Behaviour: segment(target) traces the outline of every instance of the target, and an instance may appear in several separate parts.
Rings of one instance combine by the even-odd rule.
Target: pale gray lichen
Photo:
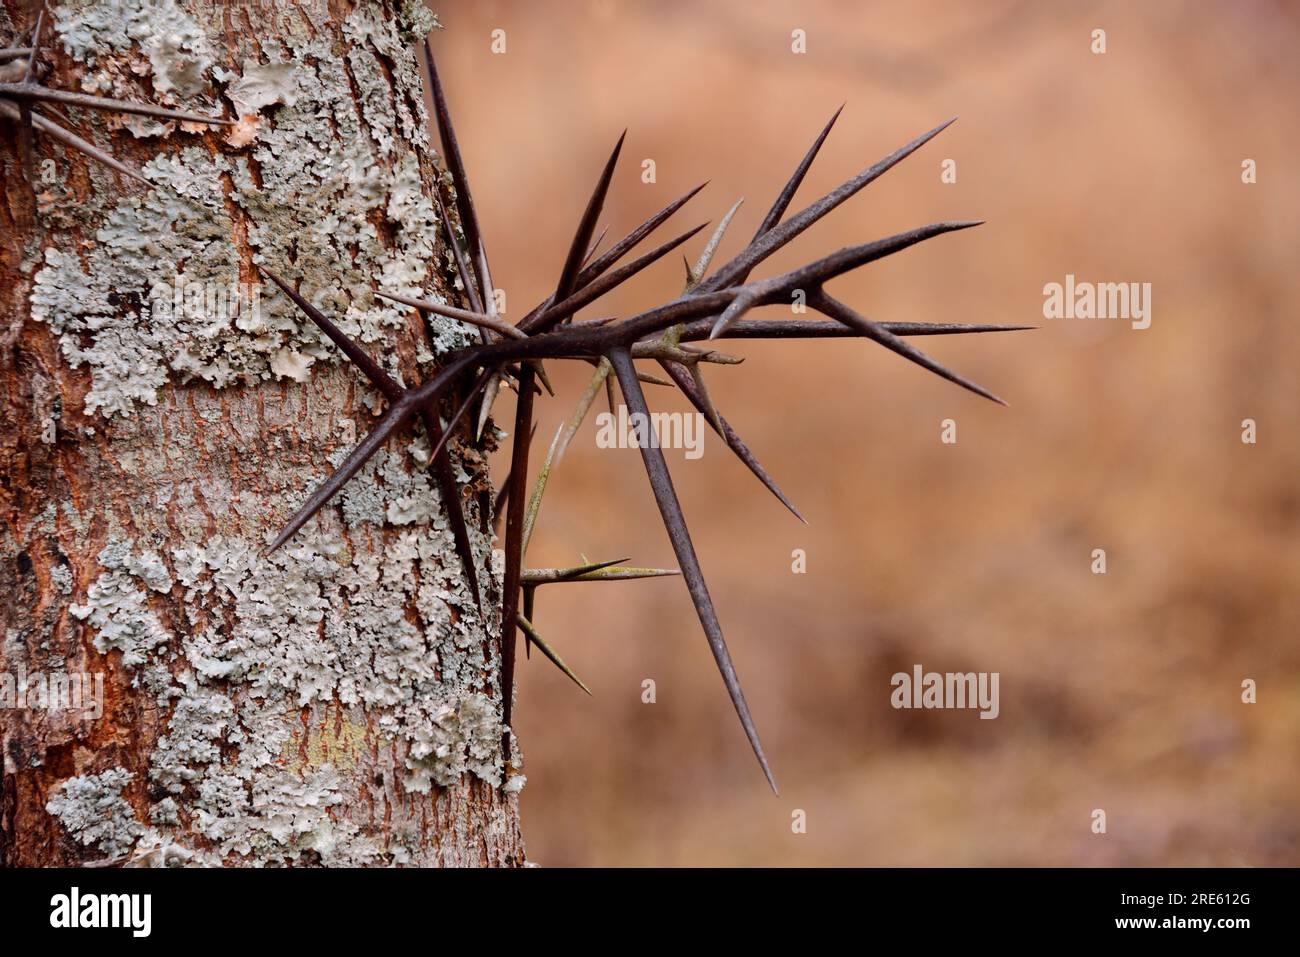
[[[495,785],[502,783],[501,727],[497,702],[476,688],[483,682],[482,621],[468,615],[453,617],[450,605],[473,606],[455,577],[445,569],[446,530],[427,523],[406,528],[381,554],[349,550],[343,540],[307,532],[266,560],[252,543],[220,536],[174,549],[171,556],[193,629],[180,638],[189,667],[169,693],[177,701],[151,761],[150,779],[184,802],[196,829],[223,853],[290,859],[308,850],[337,863],[353,863],[379,850],[357,835],[355,826],[323,814],[334,803],[332,777],[305,778],[279,769],[291,739],[282,717],[314,704],[362,708],[379,738],[400,740],[406,745],[407,789],[426,793],[433,784],[448,786],[469,772]],[[222,742],[238,746],[232,755],[221,751]],[[276,786],[264,786],[269,773]]]
[[[204,91],[207,86],[205,76],[213,61],[211,48],[205,32],[195,20],[173,0],[116,0],[107,3],[100,0],[63,0],[55,10],[54,28],[69,55],[93,66],[109,51],[122,52],[136,44],[147,57],[151,66],[154,90],[170,103],[176,96],[189,97]]]
[[[144,830],[128,801],[122,796],[122,792],[134,775],[124,768],[116,767],[101,773],[70,778],[61,784],[46,805],[46,810],[58,819],[67,832],[84,845],[97,847],[110,857],[117,857],[127,853]]]
[[[55,564],[50,569],[50,577],[56,588],[61,595],[66,595],[71,594],[73,587],[73,579],[71,571],[66,565],[60,564]]]
[[[163,593],[172,587],[171,579],[157,554],[134,555],[126,544],[113,541],[99,553],[99,563],[105,570],[88,589],[86,604],[70,604],[69,611],[74,618],[88,622],[94,630],[94,645],[102,654],[114,650],[122,652],[122,664],[128,668],[143,664],[155,648],[169,641],[170,635],[157,616],[148,606],[147,593],[139,584]]]
[[[469,694],[452,703],[443,703],[430,715],[431,720],[415,730],[406,761],[407,766],[412,772],[407,781],[407,789],[424,793],[430,790],[430,782],[447,787],[468,771],[496,785],[501,781],[499,746],[501,727],[496,702],[482,694]]]

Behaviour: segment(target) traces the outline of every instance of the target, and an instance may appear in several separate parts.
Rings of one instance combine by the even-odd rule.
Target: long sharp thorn
[[[501,668],[502,724],[509,727],[512,713],[513,683],[520,578],[522,567],[523,528],[526,506],[528,461],[530,444],[533,406],[533,368],[525,363],[520,370],[520,389],[517,402],[511,461],[511,489],[508,501],[504,548],[505,560],[500,658]],[[503,754],[509,759],[509,731],[503,735]]]
[[[934,237],[982,225],[982,220],[933,223],[871,242],[844,248],[811,263],[776,277],[740,287],[710,332],[710,338],[719,338],[751,307],[771,301],[777,290],[789,290],[793,288],[811,289],[815,293],[827,281],[861,266],[897,253]]]
[[[0,50],[0,63],[6,63],[12,60],[26,58],[30,58],[34,52],[34,47],[26,46],[28,47],[12,47]]]
[[[676,569],[665,569],[622,566],[615,566],[591,572],[565,580],[576,582],[609,581],[621,581],[672,576],[680,576],[681,572]]]
[[[499,535],[501,521],[504,517],[503,507],[509,498],[512,469],[507,469],[506,476],[493,501],[493,517],[494,527]],[[535,422],[530,434],[530,444],[535,436],[536,430]]]
[[[500,521],[503,516],[502,507],[506,501],[509,493],[509,473],[501,487],[497,492],[493,504],[494,528],[499,535],[500,530]]]
[[[708,418],[715,431],[720,435],[725,435],[721,418],[712,399],[698,363],[694,363],[686,367],[693,381],[699,396],[704,406],[703,412]]]
[[[555,391],[549,380],[542,362],[535,362],[533,365],[536,373],[536,377],[542,385],[549,396],[554,397]]]
[[[140,103],[48,88],[41,85],[29,83],[0,83],[0,96],[13,100],[53,102],[76,107],[212,125],[235,125],[234,120],[175,110],[146,103]]]
[[[518,624],[525,634],[542,652],[550,661],[585,692],[591,696],[591,691],[587,687],[537,631],[533,625],[524,615],[517,615]]]
[[[376,291],[375,295],[413,308],[460,321],[475,326],[489,329],[507,338],[526,338],[526,333],[504,321],[483,313],[462,309],[433,301],[415,298],[393,293],[386,293]]]
[[[445,504],[456,550],[477,609],[482,615],[482,602],[474,556],[458,485],[443,434],[437,422],[436,413],[426,408],[424,415],[425,426],[430,442],[444,446],[431,459],[434,475],[439,487],[439,492]]]
[[[20,119],[17,132],[18,136],[17,140],[22,162],[23,171],[28,183],[35,183],[34,137],[32,132],[33,114],[28,103],[18,103]]]
[[[607,382],[612,369],[608,361],[602,357],[592,378],[580,397],[573,413],[558,437],[555,449],[555,459],[557,463],[561,460],[567,447],[580,428],[602,385]]]
[[[867,337],[928,370],[976,394],[1002,405],[1007,405],[1005,401],[981,386],[947,369],[922,352],[891,333],[886,332],[845,304],[818,289],[809,298],[809,305],[828,316],[849,326]]]
[[[784,222],[771,228],[759,238],[752,242],[699,287],[701,291],[714,291],[733,285],[774,252],[791,241],[810,226],[941,132],[955,120],[954,118],[921,135],[836,188]]]
[[[435,197],[448,243],[452,248],[459,276],[473,312],[484,314],[484,307],[468,264],[456,236],[449,216],[439,190],[435,189]]]
[[[644,222],[598,258],[583,268],[577,280],[576,288],[581,289],[593,282],[602,275],[613,265],[707,185],[706,181],[662,209]],[[542,313],[550,309],[557,302],[553,296],[535,306],[519,323],[520,328],[529,328]]]
[[[424,60],[430,77],[431,95],[434,103],[436,120],[446,162],[456,190],[456,203],[469,249],[470,258],[476,270],[483,311],[495,316],[494,293],[487,264],[486,253],[463,161],[429,40],[425,38],[423,45]]]
[[[626,137],[626,129],[620,136],[605,165],[587,204],[568,252],[554,296],[557,301],[565,299],[573,292],[607,194],[617,160]]]
[[[24,84],[30,84],[34,78],[36,64],[41,48],[41,35],[44,27],[46,8],[44,0],[42,0],[35,25],[32,32],[31,44],[33,52],[27,63],[24,79]]]
[[[734,298],[721,315],[710,332],[709,339],[716,339],[722,335],[750,309],[757,304],[758,297],[746,288]]]
[[[461,401],[433,446],[431,455],[438,455],[444,451],[459,422],[463,419],[478,393],[483,389],[494,374],[492,370],[484,370]]]
[[[522,553],[525,558],[528,548],[555,458],[557,447],[564,430],[564,424],[557,431],[537,476],[528,504],[523,527]]]
[[[272,280],[326,335],[365,375],[372,385],[390,401],[396,401],[405,391],[374,359],[347,336],[329,319],[309,302],[282,278],[266,266],[261,264],[260,270]]]
[[[531,334],[550,329],[579,310],[623,283],[685,242],[705,227],[708,223],[703,223],[646,253],[629,263],[600,277],[579,289],[571,295],[520,323],[520,328]]]
[[[485,429],[501,384],[501,376],[498,374],[493,376],[488,382],[483,390],[479,413],[475,425],[475,442],[481,441],[483,433]]]
[[[776,320],[742,319],[728,329],[721,338],[744,339],[803,339],[860,337],[862,333],[833,320]],[[895,335],[908,337],[957,334],[972,334],[1034,330],[1036,326],[931,323],[923,322],[876,322],[878,327]],[[682,343],[707,339],[714,323],[710,318],[685,324],[680,337]]]
[[[721,220],[708,241],[696,263],[692,268],[688,263],[688,283],[686,291],[698,284],[704,277],[716,253],[718,247],[732,220],[744,201],[743,196],[728,210]]]
[[[697,186],[650,217],[597,259],[584,268],[579,277],[579,287],[592,281],[625,255],[692,198],[707,185],[707,181]]]
[[[33,115],[30,102],[23,99],[17,99],[20,117],[19,145],[23,163],[24,173],[29,183],[35,182],[33,137],[32,135]],[[42,1],[32,33],[33,53],[25,65],[23,83],[16,85],[20,90],[34,88],[33,79],[41,45],[41,33],[44,25],[45,5]]]
[[[719,423],[722,428],[720,435],[734,453],[759,480],[795,517],[806,524],[806,519],[775,482],[726,420],[719,415]],[[679,364],[662,362],[663,367],[690,402],[704,414],[703,399],[697,393],[694,381]]]
[[[581,575],[617,566],[628,558],[621,558],[602,562],[588,563],[568,568],[544,568],[524,569],[521,573],[521,580],[526,587],[547,583],[565,582],[570,581]]]
[[[845,106],[841,105],[831,117],[804,156],[774,202],[755,233],[753,240],[757,240],[779,223],[819,151]],[[748,268],[739,274],[737,281],[742,283],[749,274]]]
[[[271,544],[262,552],[264,556],[274,552],[290,538],[354,476],[396,430],[410,420],[415,411],[413,403],[402,401],[390,406],[376,426],[327,480],[318,487],[284,527]]]
[[[663,387],[670,387],[674,384],[670,381],[646,372],[638,371],[638,378],[644,384],[653,385]]]
[[[672,545],[715,660],[744,730],[771,788],[777,793],[777,787],[743,694],[704,579],[662,451],[655,443],[646,442],[641,449],[644,465]],[[629,353],[623,346],[611,350],[609,357],[628,405],[633,411],[649,418],[649,411]]]
[[[31,113],[31,121],[35,128],[77,150],[92,159],[120,173],[136,180],[152,188],[159,186],[146,178],[142,174],[86,140],[61,127],[37,113]],[[21,121],[21,114],[19,108],[8,101],[0,100],[0,114],[10,119]]]
[[[522,612],[521,619],[531,620],[535,615],[535,609],[536,587],[525,583],[521,585],[522,597]],[[526,658],[530,658],[530,651],[532,640],[529,632],[525,629],[525,650]],[[525,572],[521,572],[521,581],[527,581],[524,577]]]

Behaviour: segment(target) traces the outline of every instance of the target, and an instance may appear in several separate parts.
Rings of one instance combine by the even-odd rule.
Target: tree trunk
[[[330,506],[271,557],[259,551],[374,420],[380,397],[273,285],[262,286],[258,265],[274,268],[408,385],[432,374],[441,355],[470,341],[463,327],[387,306],[372,290],[457,296],[433,198],[440,177],[429,146],[417,46],[435,21],[417,0],[230,0],[87,0],[53,4],[45,33],[46,86],[242,118],[238,126],[215,128],[71,108],[45,114],[146,173],[152,190],[35,131],[31,171],[25,170],[17,123],[5,118],[0,195],[3,420],[0,424],[0,658],[4,762],[0,806],[0,863],[11,865],[141,864],[522,865],[517,792],[524,780],[502,764],[497,620],[482,620],[460,570],[420,431],[393,441]],[[481,493],[489,487],[482,451],[457,443],[452,447],[484,589],[483,608],[500,607]],[[0,36],[11,38],[27,23],[23,0],[0,0]]]

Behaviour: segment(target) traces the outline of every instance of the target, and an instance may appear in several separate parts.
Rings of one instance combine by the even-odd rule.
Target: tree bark
[[[76,109],[46,114],[144,172],[154,189],[109,170],[36,130],[32,170],[26,172],[16,123],[2,119],[0,380],[7,410],[0,425],[0,659],[4,763],[0,802],[0,863],[7,865],[147,864],[270,865],[522,865],[517,792],[524,779],[502,763],[497,616],[480,617],[458,563],[420,431],[391,442],[346,490],[272,557],[258,552],[371,423],[382,400],[257,268],[274,268],[408,385],[432,373],[441,355],[470,341],[464,326],[420,317],[373,298],[373,289],[458,298],[432,198],[440,177],[429,144],[417,45],[435,21],[417,0],[230,0],[89,0],[53,4],[45,35],[46,86],[241,118],[239,126],[214,128]],[[458,442],[452,446],[488,609],[500,607],[487,518],[476,509],[489,484],[482,451]],[[1,0],[0,38],[12,38],[27,21],[22,0]]]

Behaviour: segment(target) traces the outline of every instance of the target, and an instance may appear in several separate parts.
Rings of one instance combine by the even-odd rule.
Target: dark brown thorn
[[[42,0],[35,25],[32,32],[31,45],[33,52],[28,61],[24,78],[24,84],[30,84],[35,76],[36,63],[41,49],[41,37],[45,21],[46,3]]]
[[[521,585],[522,599],[522,611],[521,618],[531,620],[535,614],[536,587],[525,583]],[[525,637],[524,645],[526,658],[531,658],[530,651],[532,643],[531,635],[526,629],[524,633]]]
[[[650,217],[584,269],[579,277],[579,287],[592,281],[625,255],[692,198],[707,185],[707,181],[695,187]]]
[[[456,550],[477,609],[482,617],[482,602],[474,556],[458,484],[448,450],[445,446],[443,431],[438,423],[436,412],[426,407],[421,412],[430,444],[442,446],[438,453],[431,455],[431,467],[439,488],[439,492],[445,504]]]
[[[52,116],[60,120],[67,126],[71,126],[75,125],[67,113],[48,103],[42,103],[37,105],[34,109],[39,109],[44,113]]]
[[[701,411],[703,412],[717,433],[723,434],[722,420],[709,392],[701,370],[698,363],[694,363],[685,367],[691,376],[699,397],[704,407]]]
[[[778,320],[742,319],[730,327],[721,338],[738,339],[803,339],[860,337],[862,333],[833,320]],[[876,322],[879,328],[899,336],[921,336],[1035,330],[1036,326],[959,324],[912,322]],[[705,319],[685,324],[680,338],[683,343],[708,339],[715,320]]]
[[[656,442],[644,442],[640,450],[648,477],[672,545],[715,660],[744,730],[771,788],[776,793],[777,787],[744,697],[704,579],[664,457]],[[652,421],[629,351],[619,346],[608,354],[629,409]]]
[[[795,238],[810,226],[941,132],[955,120],[954,118],[919,136],[803,209],[788,220],[771,228],[759,238],[752,242],[709,280],[701,284],[700,291],[713,291],[733,285],[774,252]]]
[[[500,519],[503,515],[501,510],[508,497],[510,487],[509,476],[508,472],[506,478],[501,487],[497,492],[493,504],[494,527],[499,535],[499,527]]]
[[[928,370],[978,395],[1005,406],[1006,402],[981,386],[949,370],[898,337],[883,330],[848,306],[818,288],[810,294],[808,301],[809,306],[850,327],[867,337]]]
[[[573,292],[605,200],[617,160],[627,135],[624,129],[612,151],[601,173],[585,208],[578,227],[570,246],[553,298],[558,301],[564,300]]]
[[[504,548],[505,559],[500,657],[501,663],[502,723],[509,728],[511,720],[518,606],[523,552],[523,527],[527,504],[527,477],[534,394],[532,390],[533,368],[525,364],[521,369],[519,395],[517,400],[511,459],[511,490],[508,498]],[[505,732],[503,739],[503,754],[509,756],[509,732]]]
[[[18,102],[19,118],[17,134],[18,151],[21,155],[23,173],[28,183],[33,185],[36,181],[35,164],[35,151],[33,131],[33,113],[28,103]]]
[[[489,329],[505,337],[516,338],[525,338],[526,334],[514,326],[504,321],[482,313],[462,309],[427,300],[376,291],[375,295],[416,309],[429,312],[479,327]]]
[[[265,265],[259,265],[260,270],[270,278],[326,335],[363,373],[374,387],[391,402],[395,402],[405,391],[373,358],[347,336],[330,320],[295,290],[281,277]]]
[[[521,322],[519,327],[530,334],[551,329],[579,310],[617,287],[685,242],[709,224],[705,222],[651,250],[629,263],[592,281],[561,301],[549,307],[526,323]]]
[[[495,374],[493,369],[483,370],[455,410],[433,447],[431,455],[439,455],[445,448],[455,430],[458,423],[463,419],[478,393],[485,387],[487,383]]]
[[[550,382],[543,365],[540,361],[533,363],[537,379],[542,385],[549,396],[554,397],[555,391]]]
[[[20,118],[18,141],[25,175],[29,183],[35,182],[34,143],[32,134],[33,116],[30,101],[17,97],[11,97],[17,101]],[[41,44],[41,35],[44,23],[45,5],[42,1],[32,33],[31,41],[34,53],[26,62],[21,83],[17,85],[19,89],[31,88]]]
[[[462,227],[466,237],[470,259],[476,272],[483,311],[491,315],[496,315],[494,291],[487,262],[486,251],[478,221],[463,161],[429,41],[426,36],[423,45],[424,59],[429,75],[436,120],[446,162],[456,190],[456,202]]]
[[[27,82],[22,84],[0,83],[0,97],[17,100],[52,102],[83,108],[214,125],[234,125],[236,121],[223,118],[179,111],[150,104],[146,104],[48,88],[38,84]]]
[[[897,253],[926,240],[945,234],[982,225],[982,220],[935,223],[867,243],[845,248],[804,266],[781,275],[736,288],[733,300],[724,310],[710,332],[710,339],[721,336],[752,307],[777,301],[777,297],[796,288],[811,292],[820,288],[823,283],[853,269]]]
[[[478,584],[478,571],[474,564],[473,547],[469,541],[469,526],[465,518],[465,511],[460,499],[460,486],[456,480],[456,473],[451,464],[451,452],[446,443],[456,428],[456,423],[467,409],[482,381],[481,376],[443,430],[436,409],[427,405],[420,409],[425,431],[428,435],[430,448],[429,457],[442,499],[447,508],[447,519],[451,524],[451,536],[473,598],[478,614],[482,615],[482,599]]]
[[[775,482],[732,427],[719,415],[721,429],[720,436],[741,461],[778,500],[800,521],[807,524],[806,520],[797,508]],[[689,374],[678,364],[665,362],[661,364],[687,398],[700,412],[705,413],[702,397],[698,395],[693,381]]]
[[[519,626],[531,642],[536,645],[549,660],[585,692],[590,696],[591,692],[572,670],[536,630],[532,624],[524,614],[518,614],[517,621]]]
[[[508,469],[506,476],[494,499],[492,512],[494,529],[499,535],[500,529],[500,521],[504,517],[503,506],[507,500],[510,492],[511,476],[512,469]],[[530,444],[536,434],[536,422],[530,432]]]
[[[706,181],[671,203],[649,218],[596,260],[584,267],[579,275],[576,288],[581,289],[595,280],[687,202],[707,185]],[[537,317],[554,305],[556,299],[552,296],[535,306],[518,324],[522,328],[529,328]]]
[[[37,113],[31,113],[31,120],[34,127],[82,153],[92,159],[122,174],[139,181],[152,188],[159,188],[156,184],[145,178],[142,174],[86,140],[61,127]],[[18,107],[6,100],[0,99],[0,115],[21,122],[22,114]]]
[[[468,264],[463,253],[441,195],[441,189],[435,189],[434,192],[442,223],[447,236],[447,242],[451,246],[459,275],[466,296],[473,312],[484,314],[484,308]]]
[[[796,168],[760,224],[751,242],[756,241],[778,224],[792,200],[812,163],[844,107],[840,106],[825,125]],[[747,269],[738,274],[736,281],[743,282],[751,270]]]
[[[404,397],[388,408],[379,422],[330,477],[316,489],[275,538],[262,552],[263,557],[275,551],[291,537],[353,477],[397,429],[409,422],[415,412],[415,402],[408,397]]]

